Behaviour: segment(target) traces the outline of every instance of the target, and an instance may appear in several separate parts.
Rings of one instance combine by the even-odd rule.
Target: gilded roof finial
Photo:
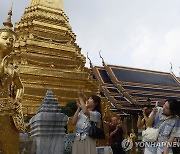
[[[172,68],[172,63],[170,62],[171,67],[170,68],[170,73],[173,73]]]
[[[4,27],[2,28],[12,30],[13,25],[11,21],[12,13],[13,2],[8,13],[8,17],[7,17],[6,21],[3,22]]]
[[[102,60],[102,65],[105,66],[105,63],[103,57],[101,55],[101,49],[99,52],[99,55]]]
[[[88,51],[87,53],[87,59],[89,60],[90,64],[90,68],[93,68],[93,65],[91,60],[88,55]]]
[[[17,36],[13,29],[12,30],[13,25],[11,20],[12,14],[12,12],[13,2],[8,13],[8,17],[7,18],[3,23],[4,26],[1,28],[0,27],[0,32],[9,32],[13,34],[15,36]]]

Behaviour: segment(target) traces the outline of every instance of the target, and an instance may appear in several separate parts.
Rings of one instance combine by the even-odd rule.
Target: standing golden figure
[[[13,55],[11,54],[13,49],[13,44],[15,40],[16,35],[14,31],[12,29],[13,26],[11,22],[12,11],[12,7],[8,13],[8,17],[7,20],[3,23],[4,27],[0,30],[0,148],[3,154],[16,154],[18,153],[19,145],[19,133],[25,131],[24,122],[21,103],[22,98],[24,89],[21,81],[10,59],[12,59]]]

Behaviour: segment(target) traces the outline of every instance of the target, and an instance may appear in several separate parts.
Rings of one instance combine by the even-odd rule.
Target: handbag
[[[152,128],[148,127],[147,129],[142,132],[142,136],[145,141],[148,141],[153,142],[157,140],[159,134],[159,130],[161,129],[157,128]]]
[[[89,136],[95,139],[105,139],[105,135],[103,127],[101,128],[97,127],[95,123],[92,121],[91,122],[91,127],[89,129]]]
[[[154,142],[157,140],[159,133],[160,130],[163,124],[167,119],[166,119],[160,124],[159,128],[154,128],[148,127],[147,129],[142,132],[142,136],[145,141]]]

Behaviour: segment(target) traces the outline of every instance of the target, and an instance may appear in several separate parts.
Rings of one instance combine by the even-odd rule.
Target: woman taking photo
[[[180,136],[179,129],[180,131],[179,121],[179,117],[178,117],[180,110],[180,102],[176,100],[172,99],[168,99],[170,100],[166,100],[164,106],[163,104],[163,108],[161,107],[157,107],[157,106],[154,108],[147,121],[147,125],[148,127],[159,128],[159,134],[156,142],[154,143],[156,144],[150,144],[153,146],[149,146],[145,148],[145,154],[173,154],[172,149],[169,145],[170,144],[173,142],[175,137],[179,137]]]
[[[76,124],[76,135],[72,149],[72,154],[96,154],[96,139],[94,139],[88,136],[88,132],[91,125],[90,121],[97,123],[101,121],[100,106],[101,100],[99,96],[94,95],[90,96],[86,103],[86,105],[83,99],[83,94],[80,90],[78,93],[79,101],[77,104],[78,107],[72,119],[72,124]]]

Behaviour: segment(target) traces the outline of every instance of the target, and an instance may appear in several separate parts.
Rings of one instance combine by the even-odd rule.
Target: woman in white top
[[[94,139],[88,136],[88,132],[90,127],[91,126],[90,121],[97,123],[101,121],[100,106],[101,100],[99,96],[94,95],[90,96],[86,103],[86,105],[83,99],[83,93],[80,91],[79,93],[78,91],[79,103],[77,103],[78,107],[72,119],[72,124],[76,124],[76,135],[73,146],[72,150],[72,154],[96,154],[96,139]]]

